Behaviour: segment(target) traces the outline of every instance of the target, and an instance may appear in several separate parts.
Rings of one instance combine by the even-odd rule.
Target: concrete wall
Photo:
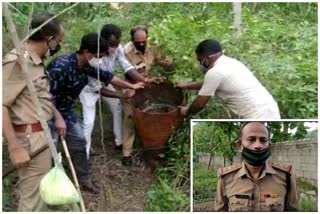
[[[318,175],[317,164],[318,145],[317,140],[299,140],[301,141],[287,142],[273,144],[270,159],[275,162],[281,163],[286,165],[291,164],[292,166],[292,171],[295,176],[313,185],[317,186]],[[224,167],[224,161],[223,157],[215,156],[211,162],[211,167],[215,168]],[[201,162],[209,164],[210,154],[208,153],[198,153],[196,159]],[[241,157],[239,152],[233,159],[233,164],[241,162]],[[230,161],[226,161],[226,165],[230,165]]]
[[[317,168],[318,163],[317,159],[318,155],[318,145],[317,141],[313,140],[304,140],[300,141],[290,142],[286,142],[279,144],[274,144],[272,151],[272,161],[281,163],[286,164],[291,164],[293,172],[296,177],[301,179],[314,185],[317,186],[318,174],[318,166]]]

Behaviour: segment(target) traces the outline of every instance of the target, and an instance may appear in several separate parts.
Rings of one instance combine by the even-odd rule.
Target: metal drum
[[[133,117],[138,134],[141,139],[145,149],[158,149],[164,146],[176,129],[183,121],[183,117],[180,113],[178,106],[183,103],[183,95],[182,91],[174,87],[173,82],[166,81],[158,84],[152,83],[146,85],[144,89],[137,90],[132,100],[133,110]]]

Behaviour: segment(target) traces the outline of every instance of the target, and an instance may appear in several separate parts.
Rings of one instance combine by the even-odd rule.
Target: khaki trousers
[[[42,201],[40,194],[39,188],[41,179],[48,173],[52,166],[51,155],[50,149],[48,148],[37,156],[31,160],[30,164],[26,167],[18,169],[19,180],[17,184],[18,193],[20,198],[18,207],[18,211],[48,211],[47,205]],[[48,143],[45,135],[43,131],[32,133],[29,126],[25,133],[16,133],[18,143],[22,144],[25,149],[29,152],[29,154],[35,151],[44,145]]]
[[[135,139],[135,125],[133,119],[133,112],[132,107],[128,101],[126,100],[125,99],[122,103],[123,107],[123,113],[124,117],[123,122],[123,127],[122,131],[123,135],[122,140],[123,138],[123,145],[122,150],[124,158],[132,155],[134,139]],[[124,94],[132,92],[132,90],[128,89],[124,89],[123,92]]]

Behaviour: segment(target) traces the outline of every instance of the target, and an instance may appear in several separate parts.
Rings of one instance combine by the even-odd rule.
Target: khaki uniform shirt
[[[259,178],[255,182],[251,177],[244,163],[231,166],[219,169],[219,176],[215,201],[215,211],[294,211],[299,209],[299,202],[296,187],[295,179],[291,174],[290,179],[291,187],[288,194],[287,205],[287,209],[285,210],[286,183],[286,173],[290,173],[291,169],[291,166],[287,167],[279,164],[267,161],[263,170]]]
[[[159,50],[157,46],[153,44],[149,45],[147,45],[146,49],[145,54],[143,54],[137,50],[134,46],[132,42],[130,42],[125,45],[124,49],[125,55],[126,57],[129,61],[135,68],[135,69],[139,71],[139,69],[145,67],[145,72],[141,73],[146,78],[149,74],[149,72],[153,65],[157,63],[161,58],[161,55]]]
[[[2,105],[7,107],[9,110],[11,118],[13,123],[18,125],[25,124],[30,124],[37,123],[39,120],[38,112],[31,99],[30,93],[27,87],[27,81],[24,76],[19,62],[18,61],[18,55],[16,50],[12,50],[4,57],[2,65]],[[53,115],[53,105],[52,98],[49,92],[49,79],[45,72],[45,68],[42,59],[32,51],[28,51],[28,47],[26,44],[26,50],[24,57],[26,60],[29,76],[32,80],[42,108],[44,112],[45,120],[50,120]]]

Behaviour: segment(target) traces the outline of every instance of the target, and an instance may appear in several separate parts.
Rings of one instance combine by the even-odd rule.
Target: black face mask
[[[143,54],[145,53],[146,48],[146,44],[141,45],[141,43],[134,43],[135,48],[140,52]]]
[[[269,157],[271,153],[269,148],[268,148],[261,150],[252,150],[247,148],[242,145],[243,147],[242,156],[245,161],[249,164],[253,166],[262,166],[268,158]]]
[[[55,39],[54,39],[57,45],[56,44],[55,48],[51,48],[49,42],[50,44],[50,40],[47,40],[47,44],[49,48],[49,56],[53,56],[55,54],[59,51],[60,51],[61,47],[60,43]]]
[[[62,46],[58,43],[56,47],[54,48],[56,49],[51,49],[50,47],[49,52],[50,56],[52,56],[58,52],[59,50],[60,52],[61,47]]]

